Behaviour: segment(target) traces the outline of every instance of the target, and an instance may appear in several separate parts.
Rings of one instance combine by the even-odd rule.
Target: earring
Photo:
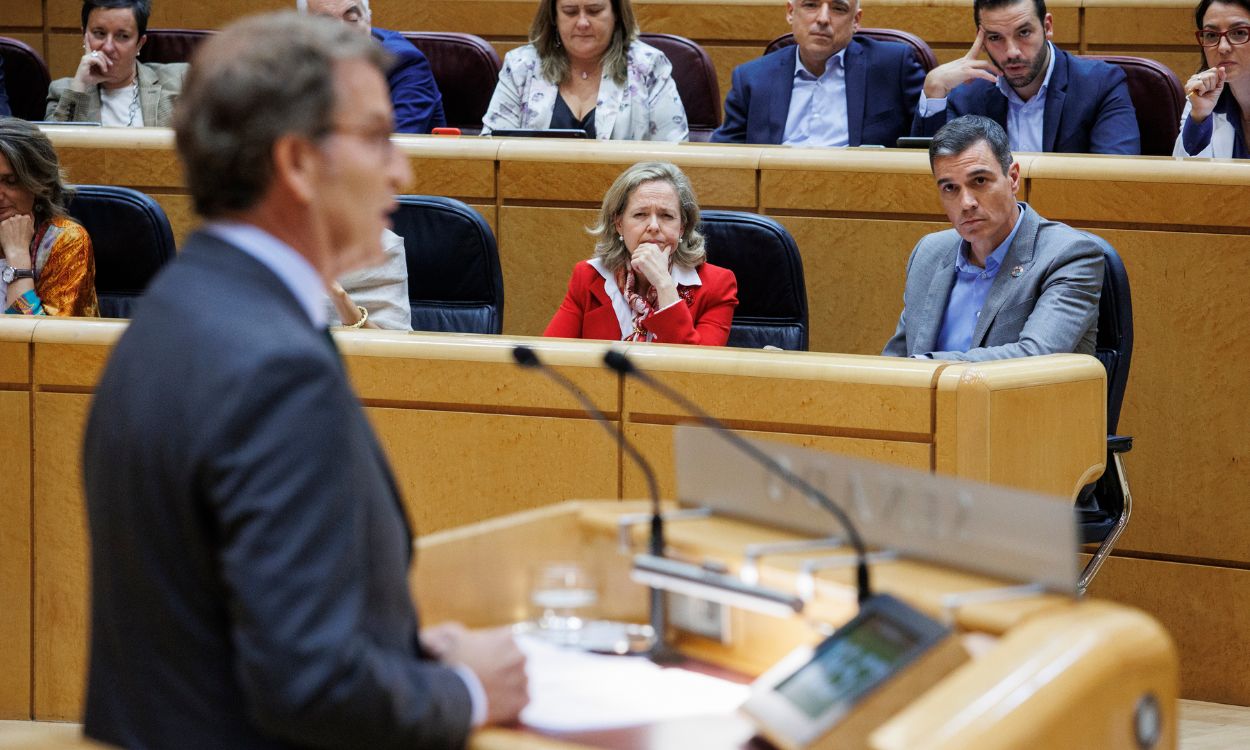
[[[624,243],[624,240],[623,235],[618,234],[618,240],[622,243]]]

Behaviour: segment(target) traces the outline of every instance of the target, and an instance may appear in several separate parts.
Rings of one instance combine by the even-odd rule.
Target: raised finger
[[[984,28],[978,27],[977,34],[971,47],[965,57],[968,59],[973,59],[978,57],[981,53],[983,49],[984,37]]]

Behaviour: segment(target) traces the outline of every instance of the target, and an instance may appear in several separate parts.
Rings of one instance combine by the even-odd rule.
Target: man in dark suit
[[[407,582],[412,541],[390,469],[350,385],[325,323],[324,288],[341,274],[381,258],[381,232],[410,171],[390,141],[392,115],[383,72],[388,59],[375,43],[332,22],[286,13],[250,17],[202,45],[175,115],[176,138],[193,201],[207,222],[149,289],[116,347],[96,392],[85,435],[83,465],[91,543],[92,615],[85,730],[89,737],[132,748],[461,747],[474,724],[514,720],[527,698],[523,659],[507,631],[472,633],[453,627],[423,641]]]
[[[883,350],[884,355],[979,361],[1056,353],[1094,354],[1098,308],[1104,267],[1101,249],[1091,238],[1063,224],[1042,219],[1028,204],[1016,201],[1020,166],[1014,162],[1003,129],[983,116],[965,116],[952,121],[937,132],[930,147],[930,162],[941,200],[954,228],[928,235],[917,244],[908,261],[903,309],[895,333]]]
[[[1074,57],[1052,44],[1053,21],[1042,0],[973,0],[974,18],[978,28],[976,40],[967,55],[933,69],[926,76],[912,134],[931,136],[948,121],[968,113],[990,117],[1007,131],[1013,151],[1081,153],[1140,154],[1140,135],[1124,72],[1116,65]],[[977,59],[983,50],[990,61]]]
[[[907,45],[854,37],[863,11],[856,0],[787,0],[787,15],[797,43],[735,68],[731,90],[725,101],[725,121],[712,136],[714,142],[824,146],[892,145],[909,131],[924,72]]]
[[[393,56],[394,62],[387,75],[395,117],[395,132],[425,134],[437,127],[444,127],[446,123],[441,94],[434,79],[431,68],[424,54],[397,32],[371,26],[371,11],[368,0],[297,0],[297,7],[300,11],[337,19],[362,33],[370,35]]]

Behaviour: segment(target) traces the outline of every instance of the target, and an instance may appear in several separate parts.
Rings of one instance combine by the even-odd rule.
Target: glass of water
[[[589,620],[592,610],[597,603],[598,595],[594,582],[583,566],[574,562],[553,562],[542,565],[536,570],[531,591],[531,602],[535,611],[537,625],[540,631],[552,641],[570,644],[577,643],[582,629]]]

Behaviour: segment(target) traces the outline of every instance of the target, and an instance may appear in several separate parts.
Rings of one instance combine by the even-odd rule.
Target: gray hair
[[[198,47],[175,109],[174,124],[177,146],[197,212],[208,219],[254,207],[268,189],[272,180],[274,144],[283,136],[294,135],[316,140],[331,132],[336,106],[334,66],[342,60],[364,60],[385,74],[391,57],[369,37],[328,19],[286,11],[253,16],[230,25]]]
[[[1004,175],[1008,174],[1013,161],[1009,140],[1005,131],[995,120],[979,115],[964,115],[950,121],[940,128],[934,136],[929,147],[929,160],[931,171],[936,157],[954,156],[960,154],[979,143],[984,142],[988,144]]]
[[[33,217],[38,225],[52,218],[66,215],[66,208],[74,193],[73,189],[66,185],[64,172],[60,166],[57,154],[51,142],[39,128],[31,123],[15,117],[0,117],[0,152],[8,162],[20,187],[32,193],[34,198]]]
[[[542,76],[550,83],[558,85],[568,77],[571,69],[567,53],[560,40],[556,17],[558,0],[540,0],[538,9],[532,21],[529,33],[529,42],[535,46],[540,58]],[[626,83],[628,71],[628,49],[638,36],[639,30],[630,0],[610,0],[614,16],[614,27],[611,41],[602,58],[603,69],[619,86]]]
[[[640,162],[630,167],[617,178],[604,196],[598,224],[587,228],[587,232],[596,237],[595,257],[601,259],[609,270],[614,272],[625,266],[631,254],[615,229],[615,223],[623,214],[630,198],[638,187],[645,183],[660,181],[669,183],[674,189],[678,198],[683,229],[679,244],[671,256],[677,265],[694,268],[706,261],[704,238],[696,229],[700,221],[700,212],[695,194],[688,178],[676,165],[666,162]]]
[[[357,0],[363,8],[366,22],[367,21],[371,20],[371,10],[369,4],[369,0]],[[299,13],[304,14],[308,14],[308,0],[296,0],[296,8]]]

